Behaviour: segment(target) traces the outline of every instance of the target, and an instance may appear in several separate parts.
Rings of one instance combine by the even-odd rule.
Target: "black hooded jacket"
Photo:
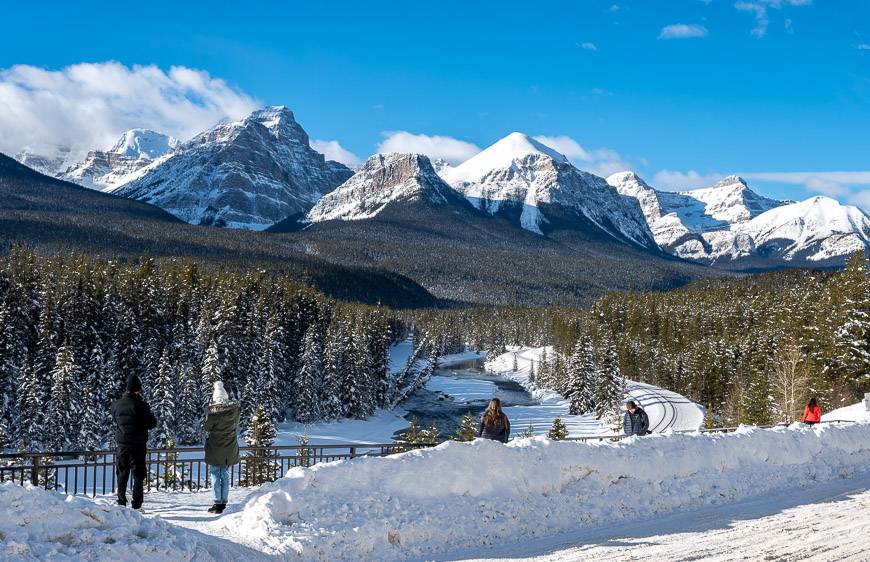
[[[128,380],[127,391],[123,396],[111,405],[111,413],[115,428],[115,438],[118,445],[146,445],[148,436],[148,430],[153,429],[158,424],[148,404],[141,397],[136,390],[141,388],[137,377],[135,381]]]

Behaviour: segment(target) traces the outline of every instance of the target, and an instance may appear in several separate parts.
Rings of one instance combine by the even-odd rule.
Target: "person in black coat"
[[[645,411],[641,408],[633,401],[627,402],[627,410],[624,415],[623,424],[624,434],[629,436],[634,435],[643,436],[649,434],[649,418]]]
[[[493,398],[489,404],[481,419],[478,432],[478,436],[486,439],[496,440],[506,444],[510,434],[510,423],[507,417],[503,412],[501,408],[501,401],[497,398]]]
[[[117,445],[116,458],[116,467],[118,479],[118,493],[117,504],[127,506],[126,490],[131,470],[133,475],[132,508],[139,509],[143,502],[143,484],[147,472],[146,459],[146,448],[149,430],[157,426],[157,422],[149,406],[141,397],[142,383],[136,375],[131,375],[127,381],[125,394],[111,405],[111,414],[115,429],[115,437]]]

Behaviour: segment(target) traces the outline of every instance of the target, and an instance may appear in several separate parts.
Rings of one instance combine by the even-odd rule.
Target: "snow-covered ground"
[[[266,553],[311,560],[374,559],[401,560],[438,557],[458,551],[551,537],[606,525],[615,534],[639,521],[644,523],[670,513],[724,505],[761,495],[792,494],[803,488],[861,474],[870,460],[870,423],[809,428],[798,426],[766,430],[747,428],[731,434],[673,434],[602,443],[553,442],[540,438],[517,440],[507,445],[484,440],[467,443],[449,442],[438,447],[386,458],[359,459],[290,470],[286,477],[251,495],[242,509],[199,528]]]
[[[849,406],[833,410],[826,414],[822,415],[822,421],[859,421],[870,420],[870,411],[864,401],[859,402],[859,403]]]
[[[73,498],[11,484],[0,486],[0,560],[44,559],[215,560],[397,560],[537,557],[541,560],[618,559],[800,559],[804,558],[866,560],[869,552],[870,422],[805,427],[801,424],[773,429],[743,428],[731,434],[665,434],[613,442],[553,442],[540,438],[514,440],[506,446],[493,441],[456,442],[385,458],[361,458],[292,469],[285,478],[251,491],[232,490],[229,511],[222,516],[206,514],[210,493],[147,494],[146,517],[97,499]]]
[[[544,539],[510,547],[466,552],[446,559],[480,562],[502,560],[517,562],[562,562],[586,560],[622,562],[629,560],[743,562],[750,560],[794,560],[826,562],[836,560],[867,561],[870,557],[870,475],[866,472],[847,479],[839,479],[807,488],[790,490],[788,494],[774,493],[731,504],[704,508],[636,522],[626,527],[582,530],[552,539]]]
[[[552,347],[541,347],[533,348],[508,346],[507,352],[486,363],[486,369],[508,379],[515,381],[524,387],[540,402],[539,406],[520,406],[505,408],[506,413],[512,421],[513,434],[523,431],[531,423],[535,435],[543,435],[547,433],[555,417],[560,417],[568,428],[569,436],[576,437],[595,435],[609,435],[617,431],[621,433],[621,428],[608,427],[590,415],[569,415],[569,402],[555,391],[539,389],[529,378],[532,366],[537,370],[545,351],[551,361],[555,355]],[[704,408],[681,395],[649,384],[627,381],[626,400],[634,400],[646,411],[650,419],[650,426],[653,431],[660,432],[670,429],[676,431],[695,431],[703,425],[705,412]]]

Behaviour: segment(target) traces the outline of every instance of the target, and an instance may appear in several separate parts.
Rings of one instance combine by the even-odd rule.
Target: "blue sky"
[[[132,118],[181,136],[206,125],[218,112],[239,112],[249,104],[285,104],[315,140],[337,141],[343,149],[363,159],[389,140],[388,147],[423,146],[455,156],[469,147],[449,144],[453,138],[482,148],[514,130],[551,137],[568,137],[560,147],[581,166],[603,173],[626,165],[663,188],[692,187],[732,172],[748,176],[751,184],[770,196],[800,198],[819,191],[870,208],[870,2],[859,0],[721,0],[529,2],[226,2],[70,3],[2,2],[5,27],[0,40],[0,126],[11,132],[0,149],[10,152],[13,143],[41,146],[43,137],[77,133],[69,117],[42,118],[50,103],[89,115],[86,123],[105,128],[87,142],[102,141]],[[55,84],[73,64],[115,62],[138,79],[162,81],[160,76],[143,77],[136,64],[169,74],[172,66],[198,70],[223,83],[198,89],[143,94],[139,102],[149,107],[136,114],[137,92],[99,92],[105,66],[93,67],[88,87]],[[173,113],[174,96],[210,107],[187,112],[197,118]],[[125,111],[126,121],[96,114],[88,95],[101,96],[103,111]],[[29,111],[35,124],[20,118]],[[64,121],[62,131],[48,122]]]

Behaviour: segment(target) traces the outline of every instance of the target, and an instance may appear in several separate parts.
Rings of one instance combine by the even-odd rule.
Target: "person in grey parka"
[[[222,382],[218,381],[214,383],[214,389],[211,402],[205,422],[205,429],[208,433],[205,448],[205,461],[209,466],[215,503],[207,512],[221,514],[227,505],[230,482],[228,468],[240,461],[238,442],[236,431],[240,421],[240,408],[237,403],[231,402]]]
[[[501,401],[497,398],[492,398],[481,419],[478,431],[478,436],[487,439],[496,440],[507,444],[510,434],[510,423],[507,417],[503,412],[501,408]]]
[[[649,434],[649,418],[645,411],[633,401],[627,402],[627,410],[624,415],[623,424],[624,434],[628,436],[634,435],[643,436]]]

